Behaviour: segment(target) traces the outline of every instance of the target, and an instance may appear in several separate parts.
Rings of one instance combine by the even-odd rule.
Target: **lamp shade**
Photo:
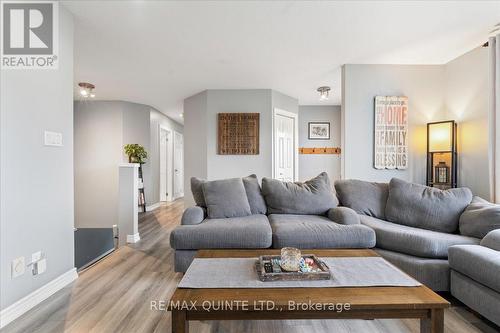
[[[428,152],[439,152],[452,151],[453,149],[455,121],[447,121],[446,122],[428,123]]]

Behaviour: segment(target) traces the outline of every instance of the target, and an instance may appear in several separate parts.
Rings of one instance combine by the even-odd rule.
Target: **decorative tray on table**
[[[286,281],[329,280],[331,277],[331,273],[328,266],[314,255],[310,254],[303,254],[300,265],[300,270],[296,271],[286,271],[281,268],[281,255],[270,255],[260,256],[255,265],[259,279],[264,282],[275,281]]]

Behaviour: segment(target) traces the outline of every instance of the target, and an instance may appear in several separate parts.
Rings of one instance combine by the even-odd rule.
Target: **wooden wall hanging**
[[[218,113],[218,154],[223,155],[259,155],[259,133],[260,113]]]
[[[374,150],[374,169],[408,169],[408,98],[403,96],[375,96],[375,103]]]
[[[302,154],[340,154],[341,152],[341,148],[335,147],[322,147],[316,148],[299,148],[299,153]]]

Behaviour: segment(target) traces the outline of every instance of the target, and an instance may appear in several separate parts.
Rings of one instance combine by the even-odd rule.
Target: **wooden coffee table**
[[[419,318],[421,325],[421,332],[431,332],[436,333],[444,331],[444,310],[451,304],[424,285],[416,287],[367,287],[325,288],[297,288],[197,289],[177,288],[169,303],[168,310],[172,311],[172,329],[174,333],[189,332],[189,320],[242,320],[345,319],[378,319]],[[279,250],[266,249],[260,250],[230,250],[199,250],[196,258],[249,258],[272,254],[280,254]],[[348,250],[302,250],[302,253],[312,253],[319,257],[371,257],[379,255],[371,250]],[[331,305],[349,304],[349,309],[341,311],[332,310]],[[289,302],[293,302],[292,309]]]

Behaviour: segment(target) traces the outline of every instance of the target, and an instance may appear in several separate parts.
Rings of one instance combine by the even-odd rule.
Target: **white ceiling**
[[[442,64],[482,44],[493,26],[500,21],[500,1],[415,1],[409,2],[387,1],[328,1],[324,2],[272,1],[63,1],[64,6],[75,15],[75,82],[87,81],[95,84],[98,99],[120,99],[151,105],[180,122],[183,99],[206,89],[271,88],[297,98],[302,105],[321,103],[315,90],[318,86],[328,85],[332,87],[332,96],[325,104],[340,104],[340,66],[347,63],[382,64]]]

